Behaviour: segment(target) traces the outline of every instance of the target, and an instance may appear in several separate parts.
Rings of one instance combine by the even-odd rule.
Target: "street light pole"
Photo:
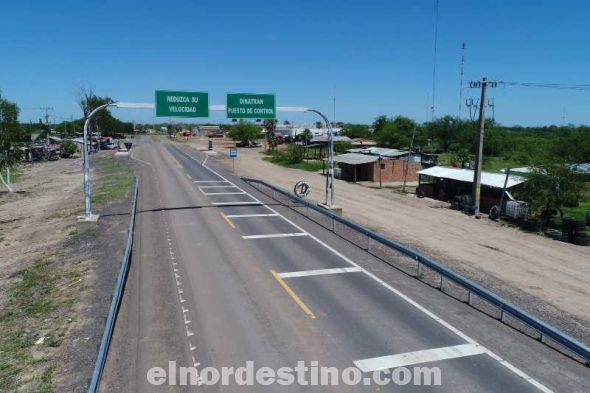
[[[118,102],[112,102],[100,106],[96,108],[88,114],[84,124],[83,145],[83,161],[84,183],[85,205],[85,212],[84,216],[79,216],[77,220],[82,221],[94,222],[98,220],[98,215],[93,215],[91,212],[91,204],[92,188],[90,178],[89,147],[88,145],[89,129],[90,122],[93,116],[100,111],[110,106],[119,108],[138,109],[153,109],[155,105],[146,103]]]
[[[87,117],[84,124],[83,143],[83,160],[84,182],[85,206],[85,212],[84,216],[78,216],[79,221],[97,221],[98,216],[91,213],[91,199],[92,187],[90,179],[89,150],[90,147],[88,142],[90,121],[95,114],[101,110],[104,109],[113,104],[114,103],[109,103],[100,106],[91,111]]]
[[[334,175],[334,155],[333,132],[332,127],[330,122],[326,116],[318,110],[312,109],[307,109],[308,112],[312,112],[318,114],[326,124],[328,132],[328,174],[326,178],[325,205],[332,207],[336,206],[335,205]]]

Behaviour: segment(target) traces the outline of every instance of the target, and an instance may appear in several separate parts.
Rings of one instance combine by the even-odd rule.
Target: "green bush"
[[[77,151],[77,147],[76,143],[70,140],[67,140],[63,142],[62,149],[62,157],[67,158],[68,158],[74,155]]]
[[[286,161],[291,164],[301,163],[304,160],[305,156],[305,149],[303,146],[299,145],[289,145],[289,146],[285,152],[284,153],[283,152],[285,161]]]

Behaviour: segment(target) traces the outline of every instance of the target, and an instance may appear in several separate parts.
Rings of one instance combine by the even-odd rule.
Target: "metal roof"
[[[406,150],[402,150],[386,148],[378,147],[368,147],[364,148],[357,148],[349,149],[348,152],[353,153],[360,153],[369,155],[373,155],[392,158],[402,156],[408,155],[409,152]]]
[[[338,155],[334,157],[334,162],[347,164],[352,165],[358,165],[362,164],[371,163],[377,161],[379,157],[365,154],[349,153],[343,153],[345,154]]]
[[[439,178],[449,179],[471,183],[473,182],[474,171],[469,169],[462,169],[449,167],[436,166],[416,172],[419,174]],[[481,176],[481,184],[487,186],[497,188],[503,188],[506,178],[506,174],[486,172],[482,171]],[[526,179],[520,176],[510,175],[507,184],[507,188],[510,188],[526,181]]]
[[[348,137],[344,136],[333,136],[333,138],[332,138],[334,142],[349,142],[352,140]],[[318,136],[316,136],[309,142],[328,142],[328,136],[322,135]]]

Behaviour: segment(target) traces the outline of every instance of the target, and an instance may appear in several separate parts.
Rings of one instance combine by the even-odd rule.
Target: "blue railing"
[[[373,240],[414,259],[418,264],[418,277],[419,275],[421,264],[440,274],[441,280],[440,289],[444,291],[444,280],[448,279],[468,291],[468,302],[471,306],[472,294],[474,294],[500,309],[501,315],[500,319],[504,322],[506,313],[537,331],[540,335],[540,339],[543,343],[547,337],[583,359],[586,364],[590,366],[590,348],[586,345],[518,307],[492,292],[441,264],[433,259],[422,254],[405,245],[344,218],[327,209],[320,207],[315,204],[300,198],[278,187],[272,185],[262,180],[242,177],[243,181],[262,185],[292,200],[324,215],[364,235]]]
[[[134,229],[138,191],[138,179],[136,176],[133,194],[132,206],[127,234],[127,241],[119,272],[117,277],[114,294],[112,298],[109,311],[94,370],[88,391],[91,393],[97,393],[99,389],[100,383],[106,362],[107,355],[114,330],[116,320],[122,299],[124,289],[129,270],[132,254]]]

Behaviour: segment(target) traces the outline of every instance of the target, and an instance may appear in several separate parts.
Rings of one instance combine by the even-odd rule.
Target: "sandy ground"
[[[40,387],[41,374],[49,367],[53,369],[52,384],[55,391],[86,392],[88,379],[91,375],[96,357],[96,351],[102,332],[114,281],[124,245],[128,216],[105,217],[97,224],[77,224],[76,216],[83,213],[82,160],[78,158],[23,165],[21,180],[13,186],[17,193],[10,194],[0,189],[0,312],[9,306],[11,286],[20,280],[24,272],[43,259],[51,262],[51,272],[59,272],[65,278],[55,283],[59,292],[51,291],[51,299],[61,307],[37,319],[26,316],[20,317],[16,322],[26,326],[25,334],[34,338],[59,334],[63,338],[58,345],[35,345],[29,349],[36,357],[45,359],[43,363],[27,362],[18,378],[21,382],[17,391],[37,391]],[[128,209],[128,200],[105,208],[123,210]],[[100,179],[99,173],[93,170],[93,181],[96,185]]]
[[[449,204],[426,198],[421,200],[413,195],[404,195],[385,189],[380,190],[336,180],[336,204],[343,209],[343,215],[361,224],[414,247],[440,260],[469,277],[502,294],[517,304],[579,337],[588,339],[590,335],[590,308],[586,306],[590,298],[590,247],[582,247],[551,240],[542,236],[526,233],[508,225],[485,218],[477,219],[450,209]],[[240,147],[235,170],[239,175],[259,178],[291,191],[296,181],[304,179],[312,183],[313,191],[308,198],[315,201],[323,201],[325,178],[319,174],[282,167],[263,161],[262,148],[249,149]],[[203,149],[207,141],[194,138],[189,143],[196,148]],[[227,157],[227,147],[214,140],[221,157]]]
[[[83,205],[83,200],[80,192],[81,180],[80,170],[82,163],[81,159],[66,159],[57,161],[32,164],[25,164],[22,168],[22,181],[13,186],[17,193],[9,194],[3,188],[0,197],[0,264],[0,283],[18,271],[28,267],[33,261],[45,252],[52,249],[67,236],[67,232],[75,223],[75,216],[70,220],[63,220],[64,209],[72,214]]]

